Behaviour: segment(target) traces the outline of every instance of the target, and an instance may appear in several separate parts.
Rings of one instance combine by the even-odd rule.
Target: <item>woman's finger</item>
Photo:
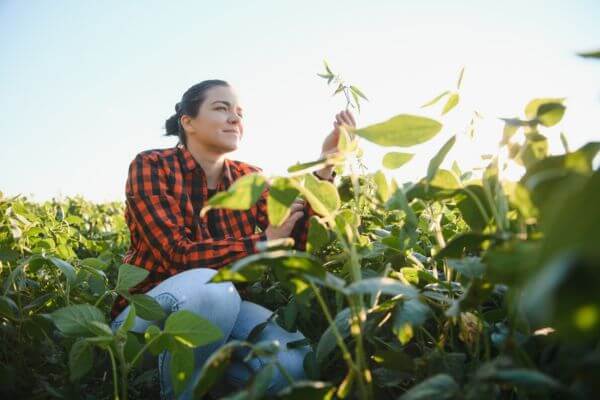
[[[349,111],[346,111],[347,118],[349,122],[349,125],[356,127],[356,121],[351,111],[347,110]]]

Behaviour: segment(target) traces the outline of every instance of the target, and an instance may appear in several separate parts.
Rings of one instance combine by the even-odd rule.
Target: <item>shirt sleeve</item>
[[[244,238],[232,238],[218,239],[208,238],[192,241],[187,234],[178,200],[170,192],[168,186],[169,175],[161,165],[159,158],[144,154],[139,154],[131,164],[126,189],[126,203],[136,227],[136,231],[140,237],[147,245],[154,257],[162,262],[164,268],[173,273],[183,270],[200,267],[218,269],[246,256],[257,252],[255,246],[257,242],[267,240],[264,232],[256,233]]]
[[[318,215],[313,209],[308,201],[305,202],[304,214],[296,223],[290,235],[294,240],[294,249],[302,251],[305,251],[308,234],[310,218],[314,215]],[[269,191],[267,187],[262,193],[260,198],[257,203],[257,224],[265,231],[269,224],[268,217],[267,200]],[[331,177],[326,181],[333,183],[336,175],[334,170]],[[317,179],[322,180],[315,172],[313,174]]]

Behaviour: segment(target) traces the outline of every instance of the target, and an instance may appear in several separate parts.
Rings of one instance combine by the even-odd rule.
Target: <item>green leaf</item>
[[[452,399],[459,391],[459,387],[452,377],[446,374],[439,374],[428,378],[414,386],[402,395],[398,400],[437,400]]]
[[[384,122],[368,126],[354,131],[355,134],[382,146],[392,146],[407,147],[412,146],[426,142],[438,134],[441,130],[443,126],[439,122],[429,118],[419,116],[400,114]]]
[[[460,179],[451,171],[444,169],[438,169],[434,175],[433,179],[429,182],[431,186],[442,189],[457,189],[461,187]]]
[[[395,309],[393,325],[393,331],[399,339],[400,343],[404,345],[409,342],[413,334],[413,327],[422,325],[426,320],[430,312],[430,308],[416,298],[412,298],[408,300],[399,302]]]
[[[427,102],[420,107],[423,108],[433,105],[443,98],[449,94],[450,94],[450,91],[444,91],[444,92],[434,98],[428,102]]]
[[[335,212],[341,206],[341,202],[336,186],[327,181],[320,181],[311,174],[306,174],[305,176],[304,185],[296,185],[297,188],[307,200],[314,211],[318,214],[324,216],[328,216]]]
[[[600,58],[600,50],[595,50],[597,51],[590,51],[582,53],[578,53],[578,54],[580,57],[589,58]]]
[[[448,99],[442,111],[442,115],[444,115],[453,109],[459,102],[459,94],[457,93],[453,93]]]
[[[454,135],[445,143],[437,153],[431,160],[428,167],[427,176],[427,180],[430,181],[433,179],[437,172],[444,159],[452,148],[456,141],[456,135]]]
[[[154,321],[162,319],[165,315],[164,311],[158,302],[153,298],[145,294],[135,294],[131,296],[130,302],[134,304],[136,310],[139,317],[148,321]]]
[[[119,336],[124,337],[126,336],[126,332],[133,328],[135,323],[136,313],[136,309],[134,305],[130,305],[128,314],[122,325],[118,328],[117,333],[117,335],[121,335]]]
[[[411,153],[395,152],[389,152],[383,156],[382,164],[385,168],[392,169],[396,169],[400,167],[410,161],[415,155]]]
[[[233,358],[234,351],[240,348],[246,347],[247,345],[239,341],[231,341],[226,343],[212,354],[203,365],[200,373],[193,384],[194,390],[194,398],[203,398],[220,379],[228,368]]]
[[[332,400],[335,389],[330,382],[312,381],[295,381],[294,383],[286,387],[276,394],[278,399],[285,400],[304,400],[308,399],[315,400]]]
[[[167,349],[169,344],[169,336],[162,334],[161,330],[155,325],[150,325],[146,330],[144,334],[144,338],[146,343],[150,343],[149,347],[150,353],[154,355],[159,355],[163,351]]]
[[[350,89],[363,99],[368,101],[367,97],[363,94],[363,93],[358,87],[351,85],[350,84]]]
[[[374,353],[371,357],[372,360],[377,363],[377,365],[393,370],[408,373],[413,373],[415,369],[415,364],[412,358],[405,353],[401,351],[385,350],[379,350]]]
[[[596,50],[598,51],[592,51],[588,52],[578,53],[579,56],[585,58],[600,58],[600,50]]]
[[[325,361],[328,355],[334,350],[337,345],[337,343],[333,328],[329,326],[322,335],[317,345],[316,354],[317,363],[321,364]],[[342,337],[345,339],[350,335],[350,325],[351,311],[349,308],[345,308],[336,315],[334,319],[334,323]]]
[[[70,284],[74,283],[76,279],[76,274],[75,270],[73,266],[67,262],[55,257],[50,256],[46,258],[53,264],[60,269],[67,279]]]
[[[176,397],[183,391],[194,370],[194,354],[193,350],[185,346],[177,346],[175,350],[171,352],[170,363],[170,375]]]
[[[309,253],[313,254],[327,244],[330,240],[329,236],[329,232],[326,226],[321,222],[317,216],[311,216],[309,222],[309,226],[307,240],[307,245],[306,249]]]
[[[453,258],[457,258],[462,257],[465,251],[472,252],[478,251],[483,243],[493,238],[493,236],[479,233],[469,232],[457,236],[450,241],[435,257],[437,259],[441,259],[446,257]]]
[[[407,199],[405,194],[402,188],[398,188],[390,198],[385,205],[386,210],[400,209],[405,212],[407,221],[410,227],[416,228],[417,224],[417,219],[416,215],[410,206]]]
[[[246,210],[256,203],[266,185],[265,177],[258,173],[250,173],[238,179],[230,186],[228,190],[224,192],[220,192],[216,194],[208,200],[208,205],[202,208],[200,214],[202,218],[210,208],[221,208],[237,210]]]
[[[537,98],[532,100],[526,105],[525,110],[525,114],[527,118],[531,120],[537,118],[539,114],[539,109],[542,105],[547,104],[562,104],[565,98]]]
[[[379,169],[373,176],[376,187],[376,194],[379,200],[384,203],[388,200],[391,194],[387,180],[385,174]]]
[[[315,161],[311,161],[303,163],[297,163],[288,168],[286,172],[293,173],[303,171],[308,172],[317,170],[327,165],[327,158],[320,158]]]
[[[121,264],[119,269],[116,286],[116,291],[128,292],[129,289],[135,286],[144,280],[148,276],[149,272],[148,270],[131,265],[127,264]]]
[[[485,271],[485,264],[482,263],[480,257],[465,257],[461,259],[447,259],[448,266],[454,270],[467,277],[472,278],[482,278]]]
[[[98,258],[84,258],[86,259],[81,260],[81,264],[88,266],[95,269],[104,271],[108,268],[109,264]]]
[[[172,337],[178,342],[189,347],[196,347],[217,341],[223,337],[221,330],[215,325],[209,321],[187,310],[181,310],[174,313],[170,314],[165,323],[164,332]]]
[[[403,295],[412,298],[418,296],[418,290],[397,280],[389,278],[369,278],[367,279],[363,279],[350,285],[345,288],[345,292],[349,295],[354,294],[372,294],[380,292],[383,294],[395,296],[398,295]]]
[[[79,304],[61,308],[51,313],[51,317],[55,325],[64,334],[70,336],[86,336],[90,334],[89,322],[94,321],[105,323],[105,319],[102,311],[95,307],[88,304]]]
[[[540,106],[537,111],[537,118],[543,126],[550,127],[556,125],[562,118],[567,107],[559,103],[548,103]]]
[[[15,319],[18,313],[18,307],[14,301],[10,297],[4,296],[0,296],[0,315],[8,318]]]
[[[269,223],[274,226],[279,226],[290,216],[290,207],[300,192],[291,184],[287,178],[279,177],[273,181],[269,189],[269,194],[267,200],[267,206]]]
[[[69,352],[69,360],[70,380],[73,382],[80,379],[82,377],[93,367],[93,350],[90,344],[84,339],[80,339],[74,343]]]

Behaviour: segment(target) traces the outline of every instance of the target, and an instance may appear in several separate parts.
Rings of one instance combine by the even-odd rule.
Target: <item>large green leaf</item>
[[[208,205],[203,207],[200,213],[203,217],[210,208],[221,208],[239,210],[247,210],[259,199],[266,184],[265,178],[260,173],[250,173],[238,179],[230,186],[228,190],[224,192],[220,192],[216,194],[208,200]]]
[[[164,333],[169,335],[174,338],[177,342],[189,347],[195,347],[204,345],[218,340],[222,338],[223,334],[219,328],[214,324],[198,315],[186,310],[181,310],[174,313],[170,314],[165,323],[164,329]]]
[[[89,372],[93,365],[93,350],[91,345],[84,339],[80,339],[74,343],[69,352],[69,360],[70,380],[75,381],[79,379]]]
[[[267,200],[267,206],[269,223],[274,226],[280,226],[290,214],[290,207],[298,195],[300,193],[287,178],[280,177],[275,179],[274,180],[269,189],[269,194]]]
[[[327,181],[320,181],[311,174],[306,174],[305,176],[304,185],[297,185],[296,187],[302,194],[316,213],[323,216],[328,216],[335,212],[341,206],[341,201],[336,187],[331,183]]]
[[[384,146],[391,146],[408,147],[423,143],[431,139],[439,133],[442,128],[442,124],[432,119],[424,117],[412,115],[400,114],[384,122],[368,126],[364,128],[355,130],[354,133],[374,143]]]
[[[51,313],[51,318],[59,330],[64,334],[70,336],[86,336],[92,333],[88,325],[89,322],[94,321],[105,323],[104,315],[100,309],[88,304],[79,304],[61,308]]]

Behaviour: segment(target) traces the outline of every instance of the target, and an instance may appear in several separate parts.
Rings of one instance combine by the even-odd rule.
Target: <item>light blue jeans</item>
[[[215,269],[199,268],[185,271],[168,278],[146,293],[157,300],[167,314],[180,310],[187,310],[195,313],[210,321],[221,329],[223,336],[221,340],[195,349],[195,370],[190,382],[194,382],[205,362],[212,353],[225,343],[232,340],[245,340],[255,326],[264,322],[271,316],[272,312],[265,308],[252,302],[242,301],[234,285],[229,282],[217,283],[207,283],[216,273]],[[287,350],[287,343],[304,339],[300,332],[289,333],[271,320],[258,337],[257,341],[278,341],[280,350],[277,356],[280,364],[294,380],[305,379],[303,360],[310,348],[306,346]],[[159,355],[158,361],[161,389],[161,398],[166,399],[174,399],[175,397],[169,371],[171,354],[165,351]],[[241,361],[242,353],[238,353],[239,359],[232,362],[225,375],[225,380],[230,387],[237,388],[243,387],[252,375]],[[286,378],[277,370],[267,391],[268,394],[273,394],[289,384]],[[143,333],[152,323],[137,317],[132,331]],[[111,325],[115,332],[126,318],[129,311],[128,306],[115,318]],[[259,356],[246,363],[255,371],[259,370],[265,362]],[[178,399],[191,399],[193,391],[190,386]]]

